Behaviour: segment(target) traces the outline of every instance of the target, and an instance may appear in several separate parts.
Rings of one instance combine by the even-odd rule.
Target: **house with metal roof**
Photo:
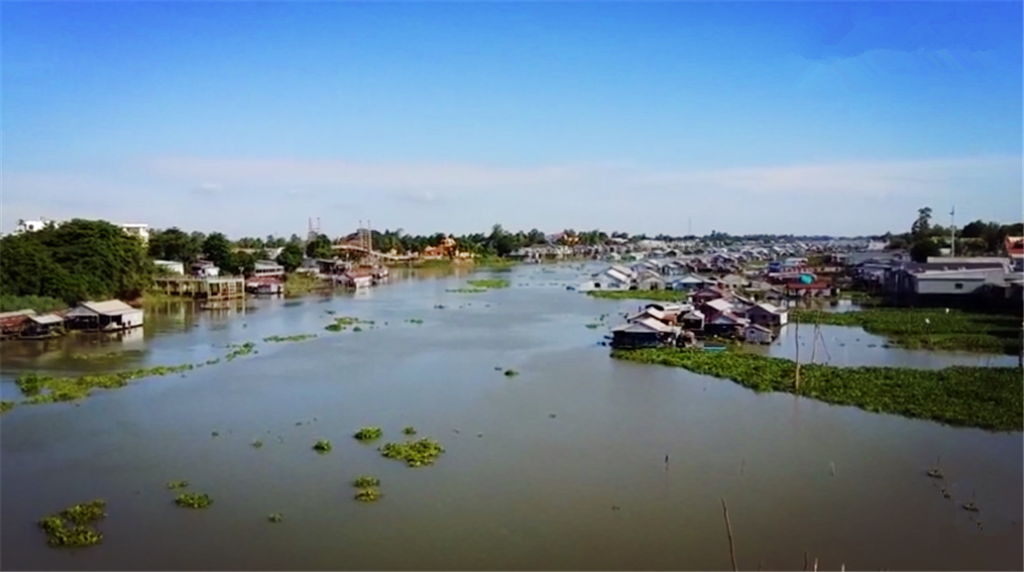
[[[668,325],[652,317],[646,317],[614,327],[612,331],[612,346],[618,348],[655,347],[673,344],[679,332],[678,327]]]
[[[108,300],[100,302],[84,302],[65,314],[67,325],[72,329],[91,331],[114,331],[125,330],[142,326],[144,314],[143,310],[132,307],[118,300]]]

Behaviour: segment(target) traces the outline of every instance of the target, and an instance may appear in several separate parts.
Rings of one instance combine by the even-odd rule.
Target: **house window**
[[[963,288],[963,284],[961,283],[955,283],[954,285],[954,289],[958,290],[962,290]]]

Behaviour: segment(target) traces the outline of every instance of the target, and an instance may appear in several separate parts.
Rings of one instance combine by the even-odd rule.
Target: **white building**
[[[119,224],[120,228],[127,233],[140,239],[143,245],[147,245],[150,235],[150,229],[148,224],[141,224],[131,223],[129,224]]]
[[[11,234],[21,234],[27,232],[35,232],[43,229],[50,224],[57,226],[61,223],[41,217],[36,220],[19,220],[18,226]]]
[[[184,264],[178,261],[156,260],[153,262],[157,267],[166,271],[172,274],[184,275]]]

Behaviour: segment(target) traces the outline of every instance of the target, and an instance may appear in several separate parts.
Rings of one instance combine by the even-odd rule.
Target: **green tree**
[[[202,244],[202,250],[206,259],[215,264],[217,267],[230,273],[237,271],[234,267],[232,257],[233,253],[231,243],[223,233],[215,232],[207,236]]]
[[[939,244],[934,239],[929,237],[922,237],[917,240],[911,245],[910,252],[911,259],[916,262],[927,262],[927,258],[941,255]]]
[[[333,258],[333,253],[332,242],[328,236],[321,234],[317,236],[306,245],[305,254],[312,258]]]
[[[930,223],[932,216],[932,209],[929,207],[925,207],[918,210],[918,216],[912,225],[911,229],[911,233],[915,239],[919,237],[927,236],[930,229]]]
[[[183,262],[187,266],[194,262],[198,259],[202,246],[201,242],[196,241],[196,237],[190,235],[175,227],[152,233],[149,240],[148,252],[151,257],[160,260],[171,260]]]
[[[287,272],[292,272],[298,268],[303,262],[304,258],[302,249],[297,244],[286,244],[277,258],[277,263],[284,267]]]

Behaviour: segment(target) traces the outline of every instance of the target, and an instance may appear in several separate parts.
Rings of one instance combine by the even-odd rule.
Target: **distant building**
[[[150,229],[148,224],[139,224],[132,223],[128,224],[122,224],[118,225],[123,231],[130,235],[138,238],[144,246],[148,244],[150,233]]]
[[[118,300],[109,300],[101,302],[84,302],[64,315],[70,328],[92,331],[113,331],[129,329],[143,325],[143,311],[132,307]]]
[[[285,268],[281,265],[271,261],[257,261],[252,276],[259,278],[268,278],[272,277],[283,278],[285,274]]]
[[[178,261],[155,260],[154,263],[157,267],[171,274],[184,275],[184,264]]]

